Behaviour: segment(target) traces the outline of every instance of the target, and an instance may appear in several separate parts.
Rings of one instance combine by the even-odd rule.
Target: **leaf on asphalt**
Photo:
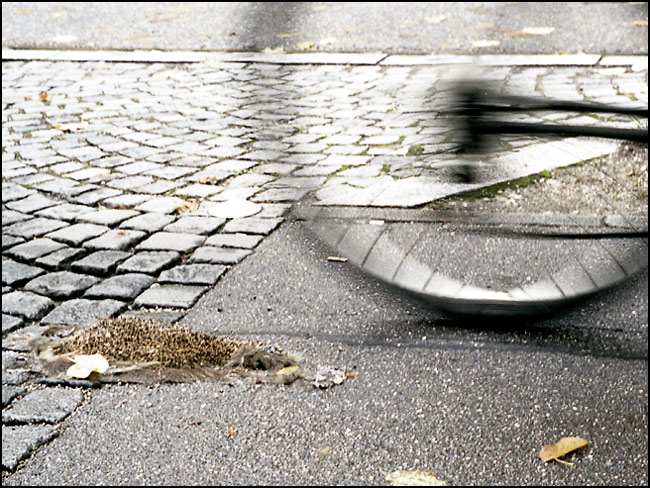
[[[301,42],[297,44],[297,48],[301,50],[308,50],[314,48],[317,44],[316,42],[312,41],[304,41],[306,42]]]
[[[198,209],[200,204],[199,199],[195,200],[191,200],[187,201],[179,202],[176,207],[176,213],[180,214],[185,213],[190,213]]]
[[[237,434],[237,430],[235,426],[230,426],[226,428],[225,433],[226,437],[230,438],[235,436]]]
[[[69,377],[81,379],[87,378],[92,372],[103,373],[107,371],[109,367],[108,361],[100,354],[95,354],[93,355],[75,355],[69,359],[74,363],[74,364],[68,368],[66,373]]]
[[[83,121],[76,123],[58,124],[54,125],[54,128],[62,131],[63,132],[69,133],[85,129],[89,126],[88,122]]]
[[[279,369],[276,373],[276,375],[281,375],[290,374],[298,370],[300,366],[296,365],[292,365],[294,366],[290,366]]]
[[[393,486],[446,486],[446,482],[440,480],[434,472],[429,470],[399,470],[388,474],[384,473],[385,478]]]
[[[563,437],[555,445],[544,445],[539,454],[540,459],[545,462],[556,460],[559,462],[565,463],[567,462],[557,459],[577,449],[587,446],[589,442],[579,437]]]
[[[476,48],[482,48],[495,47],[500,45],[500,42],[497,40],[480,40],[472,42],[472,46]]]
[[[280,46],[275,48],[270,48],[268,47],[264,48],[262,52],[265,54],[284,54],[285,52],[284,47]]]
[[[48,102],[50,99],[49,95],[45,92],[41,92],[39,95],[39,100],[42,102]]]
[[[327,261],[334,262],[347,262],[347,258],[338,256],[328,256],[327,259]]]
[[[436,16],[424,17],[425,22],[432,24],[436,24],[444,22],[446,20],[446,16],[444,15],[440,15]]]
[[[647,18],[644,20],[636,20],[631,22],[631,23],[633,26],[644,27],[648,27],[648,20]]]
[[[321,457],[326,456],[331,453],[331,446],[327,446],[317,451],[316,454]]]
[[[536,36],[548,35],[555,31],[554,27],[539,26],[537,27],[526,27],[521,31],[525,34]]]

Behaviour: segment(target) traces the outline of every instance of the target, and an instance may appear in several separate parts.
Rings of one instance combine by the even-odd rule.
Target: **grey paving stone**
[[[206,237],[183,233],[157,232],[141,243],[135,248],[138,250],[152,250],[176,251],[185,254],[195,249],[204,242]]]
[[[225,225],[223,231],[229,233],[236,233],[255,234],[268,235],[284,220],[280,218],[269,219],[254,217],[248,217],[250,218],[233,219]]]
[[[82,298],[65,301],[53,310],[41,320],[42,324],[50,325],[51,324],[84,325],[94,321],[100,318],[113,317],[122,311],[127,307],[126,303],[112,299],[98,300],[93,300]]]
[[[88,191],[81,194],[70,197],[69,196],[70,200],[74,201],[80,204],[91,205],[95,205],[102,201],[102,200],[122,194],[120,190],[108,188],[105,187],[94,190]]]
[[[125,194],[109,198],[103,201],[102,205],[108,208],[131,209],[136,206],[142,203],[147,201],[151,198],[149,195],[131,194]]]
[[[96,274],[104,276],[113,271],[117,264],[125,260],[133,254],[125,251],[105,250],[97,251],[71,264],[70,268],[74,271],[78,271],[84,273]]]
[[[59,205],[53,206],[43,210],[36,212],[38,216],[67,221],[72,221],[80,215],[93,211],[94,208],[82,205],[66,203]]]
[[[176,197],[155,197],[135,207],[135,209],[144,212],[153,212],[165,214],[170,214],[178,212],[178,210],[185,207],[187,201]]]
[[[211,234],[216,231],[219,227],[225,223],[225,219],[211,217],[193,216],[184,216],[163,228],[168,232],[175,232],[192,234],[207,235]]]
[[[2,299],[2,312],[8,314],[22,317],[29,320],[37,320],[50,310],[54,306],[54,302],[48,298],[30,292],[20,291],[15,291],[8,294],[3,294]]]
[[[2,226],[10,225],[14,223],[24,221],[34,217],[32,215],[3,208],[2,211]]]
[[[157,282],[164,283],[192,284],[201,285],[214,285],[223,273],[226,271],[227,267],[222,265],[198,264],[192,264],[188,265],[180,265],[168,270],[162,271]]]
[[[8,333],[15,330],[19,328],[24,324],[24,320],[18,317],[13,316],[2,313],[2,334]],[[4,386],[3,388],[3,394],[4,392]]]
[[[24,213],[30,213],[56,205],[60,202],[46,197],[38,193],[34,193],[23,199],[10,202],[6,204],[7,208]]]
[[[4,252],[10,256],[25,261],[31,261],[51,253],[65,247],[65,245],[44,237],[42,238],[37,238],[15,246]]]
[[[14,472],[20,461],[27,458],[34,450],[40,446],[49,442],[58,435],[58,431],[52,427],[39,425],[25,425],[21,426],[3,426],[2,431],[2,460],[3,468]]]
[[[126,220],[139,215],[139,213],[133,210],[111,209],[106,209],[102,210],[96,210],[77,217],[77,222],[85,222],[99,225],[110,226],[116,225]]]
[[[49,269],[58,269],[66,265],[72,261],[80,258],[86,254],[86,251],[82,249],[67,247],[54,252],[36,260],[36,264],[44,266]]]
[[[96,249],[123,250],[132,247],[146,236],[145,232],[130,230],[114,229],[109,231],[97,238],[91,240],[84,243],[83,246],[89,249]]]
[[[88,288],[99,281],[96,277],[74,273],[67,271],[61,271],[57,272],[53,272],[34,278],[25,285],[24,289],[30,291],[56,299],[68,299],[80,294]]]
[[[26,390],[19,386],[15,386],[3,385],[2,390],[2,402],[3,408],[9,404],[12,400],[18,396],[23,394]]]
[[[145,213],[129,219],[120,224],[120,228],[125,228],[153,232],[157,231],[174,221],[176,217],[169,215],[157,213]]]
[[[4,257],[2,259],[2,284],[15,287],[32,279],[44,273],[44,270],[41,268],[20,263]]]
[[[205,246],[197,249],[189,259],[189,263],[231,264],[235,264],[239,262],[253,251],[240,249],[231,249],[209,246]]]
[[[155,284],[139,296],[134,303],[136,306],[149,307],[167,307],[190,308],[208,288],[203,286],[194,286],[170,284],[165,284],[161,285]]]
[[[219,247],[226,247],[248,249],[253,249],[263,238],[263,236],[238,233],[234,233],[230,234],[217,234],[208,238],[205,243],[207,245]]]
[[[160,251],[156,252],[148,251],[144,251],[136,254],[118,266],[117,271],[119,273],[131,272],[138,273],[156,274],[180,260],[180,254],[173,251]]]
[[[8,249],[9,248],[17,244],[21,243],[25,241],[24,239],[19,237],[3,234],[2,237],[2,250]]]
[[[84,297],[89,298],[109,298],[123,300],[132,300],[142,292],[146,288],[150,286],[155,282],[155,278],[141,273],[129,273],[108,278],[90,288],[85,292]]]
[[[11,183],[6,183],[2,182],[2,202],[4,203],[13,201],[23,199],[31,195],[36,193],[34,190],[23,187],[23,186]]]
[[[99,236],[109,231],[111,228],[101,225],[83,223],[75,224],[47,234],[46,237],[73,245],[77,246],[88,240]]]
[[[57,423],[63,420],[79,406],[83,400],[83,393],[81,389],[63,388],[43,388],[45,389],[36,390],[13,402],[9,408],[3,410],[2,415],[3,422],[15,424],[53,423]]]
[[[68,225],[67,223],[63,221],[38,217],[30,220],[15,223],[7,227],[3,227],[2,232],[12,235],[22,237],[28,240],[34,237],[41,236],[49,232],[59,229]]]

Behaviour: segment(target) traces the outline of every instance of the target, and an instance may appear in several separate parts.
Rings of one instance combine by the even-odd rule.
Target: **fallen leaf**
[[[540,459],[545,462],[555,460],[562,462],[559,458],[577,449],[587,446],[589,442],[579,437],[563,437],[555,445],[544,445],[539,454]]]
[[[526,27],[521,31],[525,34],[533,35],[538,36],[543,35],[547,35],[555,31],[555,27],[545,27],[541,26],[539,27]]]
[[[634,26],[643,27],[648,27],[648,20],[647,18],[644,20],[639,20],[633,21],[630,23]]]
[[[279,47],[274,48],[270,48],[268,47],[264,48],[262,52],[266,54],[284,54],[285,52],[284,48],[281,46]]]
[[[495,47],[500,45],[500,42],[497,40],[479,40],[474,42],[473,41],[472,46],[476,48],[480,48]]]
[[[199,200],[191,200],[187,201],[184,201],[176,206],[176,213],[180,214],[185,213],[190,213],[198,209],[200,204]]]
[[[426,470],[416,470],[408,471],[399,470],[388,474],[384,474],[386,480],[391,483],[392,486],[446,486],[446,482],[438,479],[436,474],[432,471]]]
[[[230,426],[226,428],[225,433],[226,437],[230,437],[229,438],[233,437],[237,434],[237,430],[235,426]]]
[[[425,17],[424,19],[427,23],[434,24],[442,23],[446,20],[446,16],[444,15],[437,15],[439,16],[435,16]]]
[[[54,125],[54,128],[62,131],[63,132],[69,133],[77,131],[88,128],[89,125],[88,122],[83,121],[78,123],[58,124]]]
[[[331,262],[346,262],[347,260],[347,258],[338,256],[328,256],[327,260]]]
[[[305,41],[307,42],[302,42],[297,44],[297,48],[301,50],[308,50],[316,46],[317,43],[312,41]]]
[[[299,369],[299,365],[292,365],[294,366],[290,366],[282,368],[276,372],[276,375],[280,375],[293,373]]]
[[[107,360],[100,354],[96,354],[92,355],[76,355],[70,358],[70,359],[74,364],[68,368],[66,373],[69,377],[81,379],[87,378],[92,372],[103,373],[107,371],[109,364]]]
[[[326,446],[315,453],[319,456],[324,456],[328,455],[331,451],[331,446]]]
[[[41,92],[39,95],[39,100],[43,102],[48,102],[50,98],[48,94],[45,92]]]

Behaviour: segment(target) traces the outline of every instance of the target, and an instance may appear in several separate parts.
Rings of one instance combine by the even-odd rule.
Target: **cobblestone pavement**
[[[427,110],[436,108],[438,91],[451,66],[465,67],[478,61],[470,56],[385,56],[380,53],[353,55],[288,55],[177,53],[23,53],[24,60],[3,52],[2,204],[3,470],[13,471],[34,449],[56,437],[59,424],[84,401],[85,386],[57,385],[33,379],[26,364],[24,338],[41,335],[48,325],[81,325],[97,318],[125,314],[147,314],[175,322],[231,268],[251,254],[262,240],[281,224],[290,206],[312,190],[321,205],[372,205],[384,207],[413,207],[459,190],[446,182],[456,162],[451,152],[450,130]],[[588,99],[608,103],[647,103],[647,57],[572,56],[483,56],[485,75],[508,89],[565,99]],[[512,138],[502,150],[515,151],[536,141]]]

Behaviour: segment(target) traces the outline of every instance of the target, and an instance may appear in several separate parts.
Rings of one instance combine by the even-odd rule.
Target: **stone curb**
[[[485,66],[621,66],[633,65],[647,67],[647,55],[566,54],[497,54],[457,55],[451,54],[435,55],[392,55],[385,53],[330,53],[326,52],[304,53],[225,52],[175,51],[116,51],[112,50],[100,51],[80,50],[74,51],[38,50],[24,50],[2,49],[2,61],[30,61],[34,60],[55,61],[93,61],[97,62],[174,63],[247,62],[278,64],[346,64],[359,65],[406,66],[441,65],[452,64],[456,65],[479,64]]]

